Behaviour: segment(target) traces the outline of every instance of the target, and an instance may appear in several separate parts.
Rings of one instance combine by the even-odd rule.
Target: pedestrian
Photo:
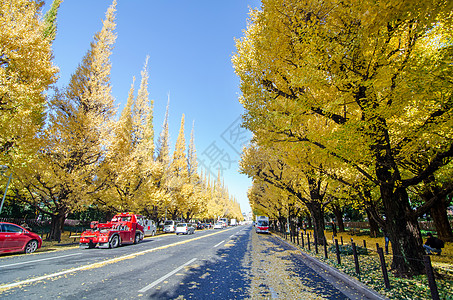
[[[388,255],[389,253],[389,236],[387,232],[387,231],[384,230],[385,247],[385,254]]]
[[[337,230],[336,225],[334,221],[331,222],[331,223],[333,235],[333,237],[336,237],[337,235]]]
[[[427,240],[423,246],[427,252],[428,255],[431,255],[432,253],[433,252],[437,254],[437,255],[441,255],[442,249],[444,246],[444,241],[433,236],[432,233],[428,233],[427,236],[428,237]]]

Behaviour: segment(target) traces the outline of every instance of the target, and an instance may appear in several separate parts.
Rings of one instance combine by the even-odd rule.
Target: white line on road
[[[173,275],[186,266],[198,259],[196,258],[191,259],[191,260],[184,264],[167,274],[158,279],[147,286],[138,291],[139,293],[143,293],[147,291],[155,286],[169,277]]]
[[[220,245],[224,242],[226,241],[224,240],[220,242],[213,247],[214,248],[218,247]]]
[[[42,261],[50,260],[59,258],[72,256],[82,254],[80,253],[73,253],[75,254],[71,254],[55,257],[53,257],[40,259],[29,261],[17,263],[6,265],[1,265],[0,268],[4,268],[14,266],[37,262]]]

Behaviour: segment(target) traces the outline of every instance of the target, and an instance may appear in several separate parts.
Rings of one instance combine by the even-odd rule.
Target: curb
[[[389,300],[389,298],[385,297],[358,280],[321,261],[316,258],[309,255],[305,253],[299,248],[278,236],[272,233],[273,236],[277,237],[280,241],[297,250],[298,250],[305,260],[309,261],[308,265],[322,276],[324,275],[317,271],[313,266],[314,265],[318,268],[326,272],[330,275],[338,280],[342,281],[346,286],[351,286],[355,289],[363,294],[367,299],[380,300]]]

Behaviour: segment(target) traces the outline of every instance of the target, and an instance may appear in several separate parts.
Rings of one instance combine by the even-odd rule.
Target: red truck
[[[143,216],[130,213],[121,213],[114,216],[111,221],[104,223],[100,223],[95,221],[90,224],[91,229],[84,231],[81,235],[79,245],[82,247],[93,248],[97,246],[101,248],[115,248],[123,244],[135,244],[140,242],[144,237],[144,228],[142,225],[144,220]]]

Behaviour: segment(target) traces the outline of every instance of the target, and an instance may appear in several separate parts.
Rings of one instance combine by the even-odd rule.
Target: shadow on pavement
[[[291,246],[283,242],[271,235],[264,237],[273,245],[262,252],[268,255],[272,255],[278,252],[288,253],[282,256],[283,260],[289,261],[289,269],[287,269],[288,273],[293,277],[297,277],[304,287],[308,287],[310,291],[315,295],[317,295],[323,299],[350,299],[305,263],[302,256],[294,253],[294,247]]]
[[[185,271],[185,276],[180,285],[177,289],[172,291],[159,290],[155,290],[147,297],[150,299],[174,299],[179,297],[185,299],[239,299],[248,298],[248,288],[250,285],[250,278],[249,273],[250,267],[247,263],[244,267],[244,260],[247,253],[247,247],[250,240],[249,230],[246,230],[244,235],[234,237],[228,242],[233,241],[235,245],[231,247],[225,247],[225,245],[216,252],[216,260],[198,262],[199,267]]]

